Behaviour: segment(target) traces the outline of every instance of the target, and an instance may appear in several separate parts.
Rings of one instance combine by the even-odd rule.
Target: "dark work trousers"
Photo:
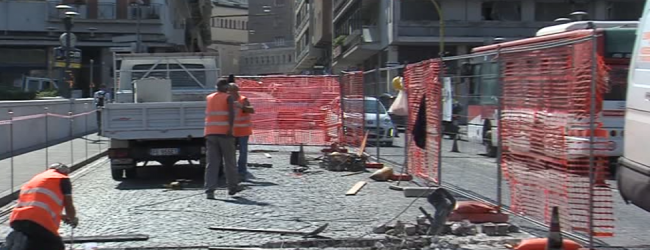
[[[237,190],[239,183],[239,178],[237,173],[235,143],[235,137],[223,135],[208,135],[206,138],[206,158],[207,162],[205,172],[205,185],[206,193],[213,192],[218,186],[218,181],[219,173],[222,168],[225,173],[227,185],[229,190]]]

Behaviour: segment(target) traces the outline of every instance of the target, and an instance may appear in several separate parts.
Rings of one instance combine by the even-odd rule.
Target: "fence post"
[[[497,86],[498,90],[497,93],[500,93],[496,96],[497,102],[497,122],[496,126],[497,130],[497,157],[496,161],[497,173],[497,208],[500,213],[503,203],[503,199],[502,195],[503,189],[502,185],[503,181],[503,174],[501,165],[502,159],[502,136],[503,126],[502,122],[503,96],[503,83],[501,75],[501,45],[498,45],[497,50],[497,72]]]
[[[595,173],[594,144],[596,101],[596,87],[598,74],[597,69],[597,55],[598,51],[597,44],[598,40],[597,31],[592,21],[588,21],[588,28],[592,30],[592,35],[591,44],[592,48],[591,55],[591,73],[590,106],[590,125],[589,148],[589,215],[588,222],[589,241],[588,248],[593,250],[594,238],[594,197]]]
[[[9,127],[9,134],[10,160],[10,172],[11,178],[10,183],[11,193],[13,196],[15,183],[14,162],[14,146],[13,139],[14,135],[13,134],[13,130],[14,114],[12,110],[9,110],[8,112],[10,120]]]
[[[84,127],[85,125],[84,132],[84,137],[83,135],[85,146],[85,159],[88,159],[88,115],[89,117],[88,108],[88,103],[84,103]]]
[[[47,171],[49,164],[49,118],[49,107],[44,107],[45,121],[45,167]]]
[[[70,111],[68,113],[70,123],[69,124],[70,128],[69,129],[70,149],[70,153],[71,161],[70,166],[74,165],[74,147],[73,143],[74,139],[73,136],[73,132],[74,120],[72,116],[74,112]]]
[[[379,111],[380,105],[380,95],[379,84],[381,77],[381,52],[377,56],[377,60],[376,73],[375,71],[376,78],[374,82],[375,94],[376,101],[375,105],[376,117],[375,115],[376,123],[376,136],[375,140],[376,146],[376,156],[378,164],[381,160],[380,153],[381,143],[380,139],[381,133],[381,124]]]
[[[437,153],[437,172],[438,186],[442,187],[442,139],[444,135],[443,122],[444,107],[443,102],[444,91],[443,90],[444,86],[443,81],[444,72],[445,68],[444,57],[443,58],[444,53],[441,51],[439,64],[438,81],[438,86],[440,91],[440,95],[438,96],[439,100],[439,110],[438,108],[439,115],[439,119],[437,133],[438,152]],[[425,86],[425,97],[426,95],[426,84]],[[457,134],[453,136],[458,136]]]

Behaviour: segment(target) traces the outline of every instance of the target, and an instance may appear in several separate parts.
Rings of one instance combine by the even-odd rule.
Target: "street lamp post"
[[[136,29],[136,48],[135,52],[140,54],[141,44],[141,6],[145,3],[141,0],[136,0],[132,2],[132,3],[136,5],[137,18]]]
[[[65,40],[63,45],[64,49],[65,63],[63,81],[65,83],[72,80],[70,66],[70,52],[72,47],[74,47],[73,43],[73,35],[71,31],[73,27],[73,17],[79,15],[77,12],[71,11],[72,7],[65,5],[57,5],[56,9],[61,11],[65,11],[65,15],[62,19],[64,25],[65,31]],[[74,88],[74,83],[70,83],[69,86],[68,96],[66,97],[71,97],[72,91]]]

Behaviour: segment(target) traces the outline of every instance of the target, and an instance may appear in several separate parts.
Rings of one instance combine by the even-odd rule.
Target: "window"
[[[290,55],[288,55],[288,62],[291,63],[292,61],[292,56]]]
[[[644,8],[644,1],[631,1],[627,2],[619,1],[614,2],[613,0],[608,3],[608,19],[610,20],[631,21],[635,21],[639,20],[642,15],[642,12]]]
[[[205,84],[206,80],[206,73],[204,65],[200,64],[183,64],[182,67],[176,63],[166,64],[162,63],[157,65],[155,69],[150,69],[155,65],[151,64],[138,64],[133,66],[133,71],[141,71],[139,72],[132,72],[131,76],[132,80],[137,80],[147,75],[147,77],[169,78],[172,82],[172,87],[175,89],[186,89],[201,88],[197,82],[192,77],[196,78],[201,84]],[[178,71],[168,71],[167,68]],[[183,70],[183,67],[188,70],[187,71]]]
[[[401,0],[400,12],[402,20],[409,21],[425,20],[432,21],[439,20],[440,18],[434,4],[430,1],[416,0]]]
[[[577,11],[584,11],[588,13],[593,13],[592,6],[585,2],[578,3],[560,2],[537,2],[535,6],[535,21],[544,21],[551,22],[558,18],[564,17],[568,17],[570,13]]]
[[[483,20],[490,21],[521,21],[521,2],[503,1],[487,1],[482,3],[482,14]]]

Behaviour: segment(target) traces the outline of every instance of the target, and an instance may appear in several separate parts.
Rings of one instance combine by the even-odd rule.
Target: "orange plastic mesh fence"
[[[502,117],[500,122],[502,143],[502,168],[511,188],[511,207],[515,212],[541,220],[549,223],[553,205],[560,207],[561,221],[563,228],[581,232],[589,232],[589,131],[591,90],[592,78],[597,79],[596,103],[596,114],[602,113],[603,94],[608,90],[606,79],[607,69],[603,61],[598,58],[596,73],[592,75],[592,41],[584,41],[569,45],[513,53],[501,54],[496,60],[500,61],[503,93],[502,101]],[[614,229],[612,195],[611,188],[604,186],[608,162],[604,154],[608,144],[602,133],[596,133],[594,139],[596,174],[594,204],[594,219],[593,232],[595,236],[612,236]],[[597,132],[602,125],[600,120],[596,119]]]
[[[338,142],[338,127],[340,127],[337,116],[339,113],[336,109],[336,104],[340,95],[340,88],[337,76],[270,76],[272,77],[248,78],[237,78],[236,81],[240,88],[240,93],[247,97],[257,112],[252,116],[253,128],[253,134],[250,140],[250,144],[279,145],[329,145],[334,142]]]
[[[432,181],[437,183],[439,154],[441,149],[440,145],[441,133],[440,120],[441,122],[441,93],[442,85],[439,78],[442,64],[439,60],[431,59],[423,62],[407,65],[404,74],[404,83],[407,95],[409,106],[409,114],[407,122],[408,149],[407,169],[410,174]],[[424,149],[418,147],[415,143],[413,133],[414,126],[420,109],[420,105],[422,98],[426,98],[426,144]]]
[[[347,73],[344,73],[341,78],[341,93],[344,100],[341,111],[345,114],[342,118],[341,143],[346,146],[358,147],[360,146],[365,134],[365,101],[362,101],[364,97],[364,76],[363,72],[351,72]]]

